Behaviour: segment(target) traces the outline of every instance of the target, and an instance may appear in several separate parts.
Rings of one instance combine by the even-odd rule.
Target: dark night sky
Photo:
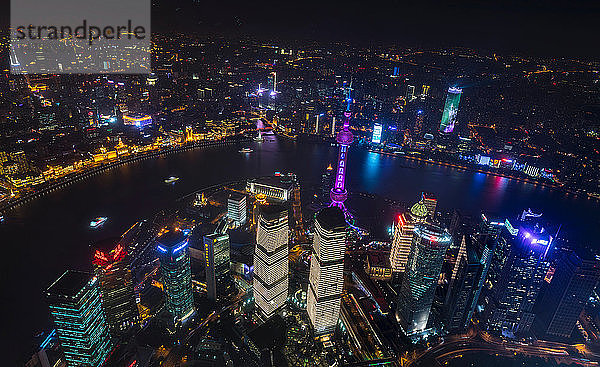
[[[344,2],[308,0],[147,0],[153,2],[153,30],[182,30],[204,33],[235,35],[245,34],[266,39],[313,39],[325,41],[336,40],[353,40],[359,42],[391,42],[401,46],[434,47],[446,47],[463,46],[496,51],[534,55],[575,57],[584,56],[596,58],[600,57],[600,0],[561,0],[534,1],[524,0],[491,1],[473,0],[462,1],[418,0],[409,1],[391,0],[349,0]],[[8,24],[9,11],[0,11],[0,22]],[[8,9],[8,0],[0,0],[3,9]]]
[[[336,2],[331,1],[297,0],[200,1],[194,7],[191,0],[155,0],[156,4],[153,20],[155,28],[172,29],[176,25],[191,31],[239,34],[248,34],[267,39],[277,37],[283,39],[352,40],[360,42],[382,41],[395,43],[401,46],[444,47],[462,46],[526,54],[554,56],[600,56],[598,37],[600,33],[600,1],[575,0],[521,1],[436,1],[432,0],[396,1],[373,0]]]

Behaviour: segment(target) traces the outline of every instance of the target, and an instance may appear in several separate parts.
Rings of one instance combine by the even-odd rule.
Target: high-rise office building
[[[428,223],[420,223],[415,226],[411,249],[398,297],[398,315],[401,327],[407,335],[413,335],[424,331],[427,327],[429,316],[446,251],[452,242],[451,235],[439,227]]]
[[[253,286],[255,302],[259,317],[265,320],[272,316],[285,305],[288,295],[288,235],[288,216],[287,209],[280,205],[261,205],[256,236],[256,246],[254,256]]]
[[[206,267],[205,274],[208,299],[212,301],[217,301],[222,299],[222,297],[230,293],[232,287],[230,255],[230,246],[229,235],[226,233],[215,233],[204,236],[204,246],[206,262]]]
[[[542,330],[548,335],[566,338],[570,337],[578,319],[600,278],[600,261],[590,257],[583,259],[574,252],[569,252],[562,255],[558,262],[550,285],[536,306],[536,317],[541,325]]]
[[[315,333],[319,334],[334,331],[339,317],[343,287],[343,277],[346,231],[346,224],[344,214],[340,208],[333,206],[321,210],[316,216],[315,225],[315,233],[313,243],[313,254],[311,259],[307,300],[307,311]]]
[[[232,193],[228,198],[227,213],[229,219],[233,221],[236,228],[245,224],[247,219],[247,205],[246,196],[241,194],[236,193]]]
[[[447,133],[452,133],[454,129],[457,122],[457,114],[460,100],[462,92],[462,89],[454,87],[449,87],[448,92],[439,129],[440,132]]]
[[[390,257],[390,262],[393,272],[404,272],[405,267],[411,250],[413,234],[413,230],[416,223],[426,222],[428,214],[427,208],[424,201],[422,200],[412,206],[409,213],[403,213],[398,216],[394,228],[394,236],[391,248]]]
[[[373,128],[372,143],[375,144],[379,144],[381,143],[382,135],[382,131],[383,127],[381,124],[377,123],[375,123]]]
[[[125,331],[138,322],[139,318],[138,310],[135,300],[134,289],[128,255],[121,243],[116,244],[111,240],[96,245],[93,260],[94,272],[98,280],[99,287],[102,295],[102,304],[106,319],[111,332],[116,335]]]
[[[551,237],[541,226],[524,225],[519,228],[518,235],[514,238],[508,239],[511,243],[505,260],[502,269],[492,285],[489,303],[486,307],[485,314],[487,328],[494,333],[510,337],[522,335],[530,330],[534,317],[533,307],[536,301],[544,278],[549,267],[546,257],[551,243]]]
[[[64,357],[68,367],[97,367],[102,365],[111,351],[112,346],[108,329],[102,308],[100,291],[97,284],[98,278],[87,273],[71,271],[66,271],[45,291],[50,305],[50,310]]]
[[[191,268],[188,241],[188,237],[182,231],[171,229],[161,235],[157,240],[157,251],[160,264],[161,277],[165,294],[165,303],[166,309],[172,316],[175,323],[184,323],[194,312],[194,308],[191,277]]]
[[[330,163],[325,170],[321,177],[320,196],[320,201],[327,204],[330,200],[329,195],[331,186],[333,181],[333,177],[334,173],[333,168]]]
[[[426,85],[422,85],[422,87],[421,100],[425,100],[425,99],[429,94],[429,92],[430,86]]]
[[[470,236],[463,236],[463,237],[449,283],[445,304],[447,313],[447,320],[446,325],[449,332],[454,333],[460,333],[466,331],[476,306],[480,281],[484,267],[481,261],[482,260],[477,247]]]
[[[406,94],[407,100],[408,102],[412,101],[415,97],[415,86],[411,85],[408,85],[407,88],[407,96]]]
[[[415,122],[413,130],[414,136],[417,139],[422,139],[423,137],[424,114],[423,110],[418,110],[416,114]]]
[[[497,239],[500,235],[505,227],[505,220],[497,217],[493,217],[489,214],[481,213],[481,220],[479,224],[478,232],[480,235],[485,237],[485,241]]]
[[[430,192],[422,192],[421,197],[427,209],[428,213],[428,218],[431,220],[435,219],[435,216],[437,208],[437,199],[436,195]]]

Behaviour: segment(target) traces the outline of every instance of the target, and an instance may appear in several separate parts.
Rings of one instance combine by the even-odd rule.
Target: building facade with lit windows
[[[452,239],[449,233],[437,226],[427,223],[420,223],[415,226],[410,255],[407,263],[398,298],[398,314],[399,322],[406,335],[414,335],[426,330],[430,312],[446,252],[452,243]]]
[[[427,208],[428,214],[429,219],[431,220],[435,219],[435,216],[437,208],[437,199],[436,195],[430,192],[422,192],[421,197],[422,200]]]
[[[446,328],[451,333],[460,333],[465,332],[470,324],[471,319],[475,309],[480,291],[480,281],[483,274],[484,266],[478,246],[473,240],[471,236],[463,236],[463,237],[449,283],[445,302],[446,314]]]
[[[394,236],[390,253],[390,264],[393,272],[404,272],[412,246],[413,232],[415,224],[425,222],[428,216],[428,211],[424,201],[421,201],[412,206],[409,213],[403,213],[398,216],[394,228]]]
[[[529,332],[535,317],[533,309],[537,299],[541,286],[549,267],[549,263],[546,258],[552,242],[552,238],[543,227],[526,224],[519,228],[517,236],[509,240],[510,246],[501,270],[492,284],[491,292],[485,312],[486,326],[491,332],[509,337],[515,337],[523,335]]]
[[[109,355],[112,349],[112,344],[108,327],[102,307],[101,296],[98,284],[98,278],[87,273],[72,271],[66,271],[46,290],[46,294],[62,352],[63,352],[67,367],[79,367],[83,366],[98,367],[102,365]]]
[[[370,251],[367,253],[366,264],[365,269],[367,273],[372,279],[381,280],[391,280],[392,276],[392,270],[389,261],[389,257],[387,252],[377,251]]]
[[[269,176],[247,181],[246,190],[254,195],[260,194],[264,195],[269,199],[274,199],[280,201],[286,201],[291,198],[294,188],[293,181],[286,176]]]
[[[170,229],[157,238],[157,251],[160,264],[161,278],[165,295],[165,309],[172,315],[173,319],[176,324],[185,322],[194,312],[194,308],[192,288],[190,256],[189,254],[188,237],[181,231]]]
[[[204,245],[204,251],[206,263],[205,273],[206,277],[206,283],[208,299],[212,301],[218,301],[224,296],[228,294],[231,289],[232,285],[230,266],[230,244],[229,235],[225,233],[213,233],[203,237]]]
[[[565,338],[570,338],[579,317],[600,279],[600,262],[591,256],[583,258],[571,251],[561,256],[556,266],[556,270],[553,276],[549,287],[536,306],[536,317],[539,321],[542,331],[548,335]]]
[[[247,220],[247,203],[246,196],[241,194],[234,193],[229,196],[227,206],[227,215],[230,220],[234,222],[234,226],[237,227],[241,226],[245,224]]]
[[[288,295],[288,281],[289,263],[288,256],[289,252],[288,247],[289,230],[288,225],[288,213],[286,208],[280,205],[261,205],[259,213],[259,218],[256,236],[256,244],[254,257],[253,289],[257,315],[264,320],[268,319],[285,305]]]
[[[117,335],[127,330],[132,326],[138,323],[139,319],[139,314],[135,300],[134,289],[128,256],[126,251],[122,245],[113,241],[109,241],[105,243],[95,246],[93,262],[95,275],[96,275],[102,296],[102,303],[107,323],[112,334]]]
[[[315,233],[313,241],[313,253],[311,258],[307,302],[307,311],[315,334],[322,334],[334,331],[339,317],[343,287],[343,277],[346,231],[346,224],[344,214],[338,207],[333,206],[321,210],[316,216],[315,225]]]

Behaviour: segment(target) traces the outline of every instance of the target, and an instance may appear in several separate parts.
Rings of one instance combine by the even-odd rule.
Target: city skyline
[[[592,367],[600,363],[600,94],[600,62],[593,56],[593,19],[600,7],[590,2],[551,1],[541,4],[461,2],[312,4],[272,3],[205,4],[197,0],[154,1],[150,3],[153,15],[152,41],[111,58],[89,58],[71,66],[37,48],[31,60],[18,59],[11,39],[10,68],[0,74],[0,240],[6,244],[2,291],[9,301],[3,314],[4,364],[34,367],[273,366],[282,367],[334,366],[463,367],[481,364],[533,366],[579,365]],[[139,51],[153,59],[147,74],[107,74],[143,64],[130,59]],[[89,47],[107,55],[120,47],[90,40]],[[90,73],[89,64],[100,74],[68,74],[79,67]],[[43,74],[17,74],[33,66]],[[31,52],[26,44],[18,52]]]

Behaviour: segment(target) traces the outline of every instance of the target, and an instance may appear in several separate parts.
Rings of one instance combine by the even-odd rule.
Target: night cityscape
[[[131,44],[114,54],[100,43],[105,27],[88,57],[67,36],[56,50],[68,49],[70,63],[58,63],[45,47],[15,43],[7,14],[1,16],[0,129],[0,241],[5,254],[2,269],[2,366],[53,367],[340,366],[455,367],[480,366],[600,366],[600,63],[598,48],[600,5],[587,1],[528,4],[467,1],[450,4],[435,1],[407,4],[377,1],[372,4],[208,3],[197,0],[152,1],[150,48]],[[124,34],[143,34],[130,23]],[[147,61],[152,70],[139,75]]]

